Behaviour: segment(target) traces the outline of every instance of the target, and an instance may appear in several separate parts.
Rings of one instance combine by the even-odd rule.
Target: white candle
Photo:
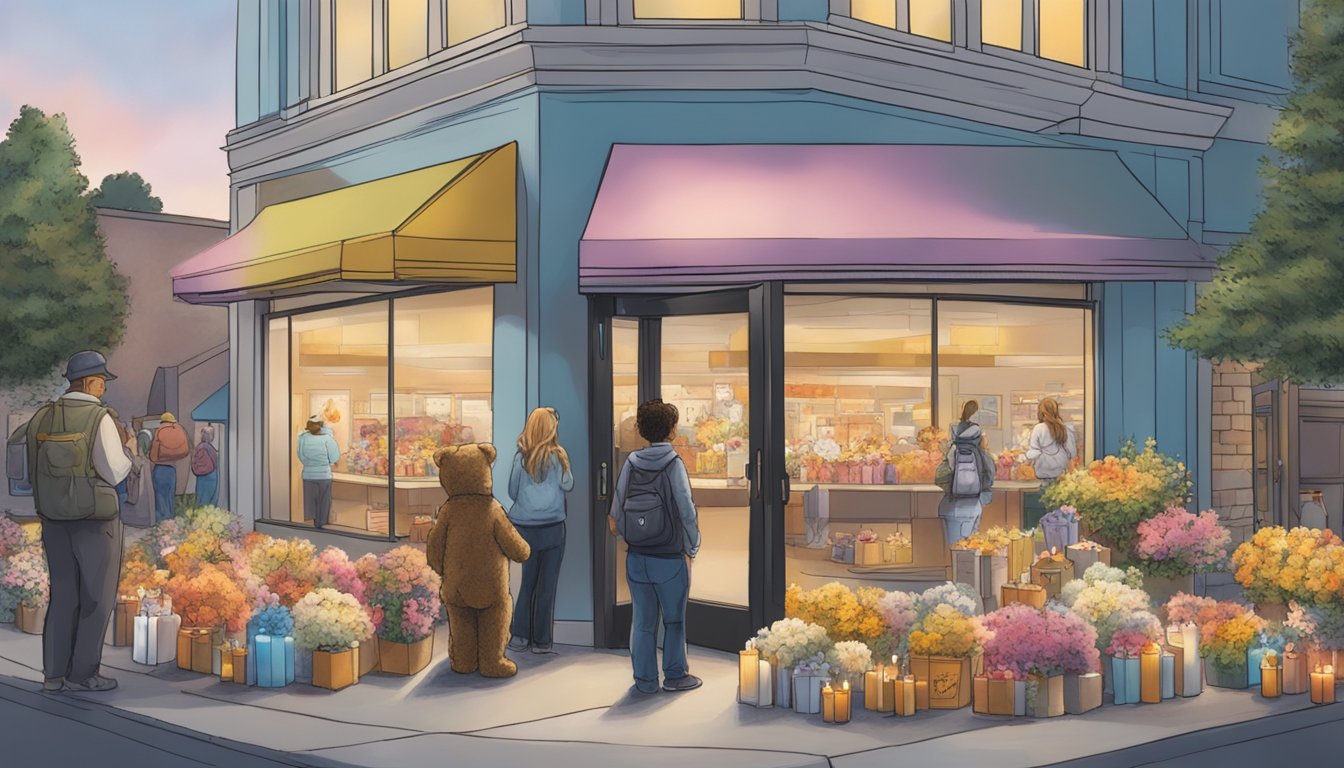
[[[773,679],[770,661],[761,660],[759,663],[758,688],[759,692],[756,704],[759,707],[769,707],[773,706]]]
[[[1202,692],[1199,646],[1199,636],[1198,629],[1193,622],[1187,622],[1181,627],[1183,652],[1183,683],[1184,689],[1180,695],[1187,697],[1198,695]]]

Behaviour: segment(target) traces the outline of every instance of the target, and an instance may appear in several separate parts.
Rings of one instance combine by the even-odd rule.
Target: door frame
[[[1286,509],[1282,502],[1283,468],[1281,437],[1279,429],[1280,417],[1280,388],[1278,379],[1252,386],[1251,401],[1252,475],[1252,532],[1258,530],[1265,525],[1285,525]],[[1255,462],[1258,455],[1256,440],[1257,434],[1255,420],[1262,416],[1267,418],[1266,438],[1269,444],[1265,446],[1266,454],[1268,488],[1264,491],[1270,519],[1262,524],[1256,508],[1260,494],[1258,472]],[[1268,395],[1269,404],[1265,405],[1257,404],[1262,395]]]
[[[590,409],[592,429],[590,443],[593,493],[592,525],[594,642],[601,647],[627,647],[629,636],[630,608],[615,605],[615,538],[608,533],[606,520],[617,472],[613,430],[611,338],[613,317],[638,318],[640,326],[638,401],[660,396],[661,317],[745,312],[749,323],[748,379],[751,396],[747,411],[751,430],[748,468],[749,521],[748,606],[740,608],[690,600],[687,609],[688,635],[696,639],[694,644],[728,650],[738,648],[756,629],[782,617],[785,586],[783,507],[789,492],[782,451],[775,448],[783,442],[783,284],[775,282],[710,292],[670,295],[590,296]]]

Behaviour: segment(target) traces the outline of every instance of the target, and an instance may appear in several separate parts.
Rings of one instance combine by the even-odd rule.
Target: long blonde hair
[[[1052,438],[1057,445],[1062,447],[1067,445],[1068,433],[1064,422],[1059,412],[1059,407],[1057,401],[1051,398],[1043,398],[1038,407],[1038,420],[1046,425]]]
[[[525,469],[534,482],[540,482],[544,479],[549,459],[554,456],[559,462],[565,472],[570,471],[570,462],[566,451],[558,442],[558,416],[554,408],[540,407],[533,410],[527,418],[524,429],[517,440],[517,447],[523,457]]]

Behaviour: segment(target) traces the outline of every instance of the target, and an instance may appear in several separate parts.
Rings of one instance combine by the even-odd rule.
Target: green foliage
[[[108,260],[93,208],[85,195],[88,180],[78,172],[79,160],[63,115],[47,116],[36,108],[24,106],[0,143],[0,384],[14,385],[42,378],[64,363],[70,354],[83,349],[111,350],[122,338],[127,310],[126,281]]]
[[[1265,159],[1260,170],[1266,181],[1263,209],[1254,221],[1250,233],[1221,258],[1211,289],[1201,297],[1197,312],[1167,335],[1172,342],[1215,360],[1264,363],[1264,375],[1309,385],[1344,379],[1344,0],[1310,0],[1303,4],[1301,28],[1295,42],[1293,65],[1295,87],[1269,138],[1276,157]]]
[[[136,172],[122,172],[105,176],[99,187],[89,194],[89,199],[95,207],[148,212],[162,212],[163,205],[160,199],[152,195],[152,187]]]

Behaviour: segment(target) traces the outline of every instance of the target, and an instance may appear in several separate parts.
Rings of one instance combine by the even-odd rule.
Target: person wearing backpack
[[[508,484],[512,504],[507,516],[531,549],[531,556],[522,563],[522,575],[512,619],[508,649],[518,653],[529,649],[536,654],[553,653],[553,617],[561,563],[564,556],[567,514],[565,494],[574,488],[574,481],[567,452],[558,442],[558,414],[554,408],[540,407],[531,412],[518,439]]]
[[[984,447],[985,438],[981,426],[970,420],[979,409],[977,401],[969,399],[963,407],[960,422],[951,429],[952,442],[936,472],[935,483],[945,491],[939,506],[939,515],[944,525],[946,542],[949,547],[974,532],[978,527],[984,505],[991,503],[994,478],[994,464]]]
[[[635,688],[639,693],[650,694],[658,692],[657,625],[661,614],[664,632],[662,689],[673,693],[699,688],[703,681],[690,673],[687,661],[685,619],[692,563],[700,548],[700,532],[687,469],[671,445],[680,415],[675,406],[657,399],[640,404],[635,418],[639,434],[651,444],[631,454],[621,468],[613,494],[609,529],[627,542],[626,572],[633,612],[630,646]]]
[[[191,452],[190,437],[170,411],[161,414],[160,425],[155,432],[149,454],[149,460],[153,464],[152,481],[154,492],[156,522],[173,518],[176,514],[175,505],[177,482],[176,462],[188,457]]]
[[[192,472],[196,479],[196,506],[216,506],[218,497],[218,449],[213,445],[214,431],[210,426],[200,428],[199,441],[192,455],[190,466]]]
[[[27,459],[49,572],[50,594],[47,616],[43,631],[43,691],[108,691],[118,686],[115,679],[99,675],[104,637],[115,603],[123,540],[116,487],[131,470],[111,409],[102,403],[108,380],[114,379],[102,354],[90,350],[77,353],[69,359],[65,375],[70,384],[64,395],[40,408],[26,426]]]

